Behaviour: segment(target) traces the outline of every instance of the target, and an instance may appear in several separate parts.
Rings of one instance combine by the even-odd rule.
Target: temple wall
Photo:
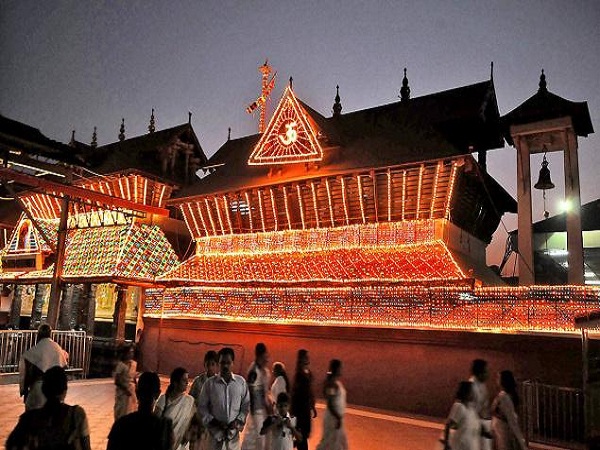
[[[425,415],[443,417],[447,415],[457,383],[468,376],[471,361],[475,358],[483,358],[489,361],[491,374],[489,388],[493,395],[496,391],[494,374],[503,369],[512,369],[519,380],[534,379],[544,383],[579,387],[581,383],[581,340],[577,334],[563,335],[481,333],[450,331],[361,328],[321,326],[281,325],[189,319],[166,319],[144,318],[145,326],[141,347],[144,368],[166,374],[178,366],[185,366],[193,376],[202,370],[202,359],[205,351],[228,345],[236,351],[235,372],[244,374],[253,357],[254,344],[264,341],[271,355],[271,362],[280,361],[285,363],[289,376],[293,378],[296,351],[304,347],[310,352],[315,380],[315,392],[319,396],[329,360],[336,357],[343,361],[343,379],[348,391],[348,402],[353,404]]]

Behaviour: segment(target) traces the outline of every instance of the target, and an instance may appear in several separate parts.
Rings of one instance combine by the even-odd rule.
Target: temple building
[[[577,281],[584,279],[580,211],[567,213],[568,285],[539,285],[534,276],[529,155],[547,151],[565,151],[569,196],[579,202],[577,138],[593,132],[586,103],[573,103],[548,92],[543,77],[538,93],[504,117],[499,113],[493,79],[411,99],[406,70],[397,102],[343,114],[342,96],[337,88],[330,116],[321,114],[302,101],[302,86],[296,91],[290,79],[269,121],[264,117],[264,104],[274,85],[266,63],[261,68],[264,92],[248,110],[261,109],[260,133],[228,140],[207,160],[189,124],[158,132],[125,140],[123,121],[119,141],[102,147],[73,144],[83,167],[98,174],[72,181],[82,191],[73,192],[68,215],[60,204],[66,194],[35,191],[22,194],[22,202],[40,227],[22,217],[3,256],[3,284],[28,287],[34,298],[24,309],[36,312],[44,302],[35,300],[40,285],[61,281],[63,326],[73,323],[73,305],[84,305],[111,324],[113,339],[132,338],[123,328],[124,322],[143,330],[142,349],[144,368],[166,373],[183,363],[192,374],[201,370],[204,351],[226,345],[236,349],[236,368],[243,372],[250,362],[255,342],[266,342],[271,353],[292,368],[298,348],[310,349],[314,373],[324,373],[329,358],[343,358],[345,382],[355,404],[443,416],[456,383],[467,376],[471,360],[483,356],[495,370],[509,368],[521,376],[563,386],[581,386],[581,341],[573,319],[600,309],[600,289]],[[486,264],[485,250],[505,213],[519,213],[520,286],[510,286]],[[486,170],[486,153],[503,147],[506,141],[515,147],[519,170],[517,202]],[[53,241],[37,234],[67,232],[64,263],[58,276],[49,256]],[[113,292],[104,312],[74,298],[89,298],[93,284],[110,286],[104,292]],[[182,226],[195,246],[191,257],[178,247]],[[27,262],[18,267],[15,255],[28,248]],[[50,300],[48,317],[57,303]]]
[[[123,121],[118,142],[97,147],[95,130],[90,146],[76,141],[73,136],[68,146],[47,139],[38,130],[2,117],[2,146],[7,174],[14,182],[12,202],[5,202],[3,217],[11,217],[12,212],[21,210],[2,254],[3,308],[9,312],[6,327],[36,329],[40,322],[49,318],[52,284],[57,277],[56,263],[60,238],[61,218],[64,217],[64,249],[58,276],[60,305],[55,326],[59,329],[83,329],[95,337],[120,341],[134,338],[142,317],[144,288],[153,286],[156,276],[176,267],[191,242],[183,221],[164,207],[172,192],[190,181],[206,158],[190,123],[159,131],[154,130],[154,111],[148,134],[125,140]]]
[[[526,142],[536,151],[535,136],[546,129],[527,129],[526,114],[535,125],[565,113],[564,107],[542,117],[531,112],[500,117],[493,79],[412,99],[405,72],[398,102],[343,114],[341,95],[337,90],[331,115],[326,117],[301,100],[302,87],[286,86],[272,116],[259,134],[227,140],[205,164],[206,176],[174,194],[166,204],[178,208],[196,244],[195,254],[157,278],[154,288],[146,289],[144,320],[144,362],[152,367],[172,368],[184,360],[192,372],[201,369],[201,362],[188,357],[223,343],[238,349],[240,371],[249,363],[255,342],[266,342],[271,352],[292,368],[295,349],[309,348],[314,369],[324,371],[329,357],[341,357],[346,365],[345,378],[358,404],[442,416],[447,410],[443,400],[466,373],[473,357],[485,357],[495,369],[508,367],[523,376],[565,386],[581,386],[581,345],[574,318],[600,308],[598,288],[574,283],[552,287],[527,283],[510,287],[485,262],[485,250],[503,215],[524,210],[486,171],[486,152],[503,147],[508,136],[523,161]],[[588,127],[568,127],[569,118],[552,124],[563,128],[569,143],[593,131]],[[587,105],[576,107],[577,125],[585,116]],[[369,373],[371,383],[364,385],[364,369],[378,367]],[[418,388],[424,378],[430,381],[426,392]],[[554,139],[553,151],[567,141]],[[390,377],[405,381],[390,387]],[[549,358],[556,366],[547,368]],[[377,387],[389,386],[385,393]]]

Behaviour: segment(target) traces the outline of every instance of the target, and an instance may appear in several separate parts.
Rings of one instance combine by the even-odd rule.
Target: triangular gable
[[[260,165],[300,163],[319,161],[323,159],[323,152],[318,142],[316,133],[310,123],[305,111],[294,96],[292,89],[288,85],[269,124],[248,160],[248,165]]]
[[[14,230],[5,252],[11,254],[34,253],[41,252],[45,246],[43,240],[29,219],[23,215]]]

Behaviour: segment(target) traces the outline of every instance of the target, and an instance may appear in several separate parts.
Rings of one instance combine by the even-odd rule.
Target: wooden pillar
[[[20,321],[20,316],[22,301],[22,294],[25,286],[21,285],[14,285],[13,291],[13,295],[7,326],[13,329],[19,329]]]
[[[519,285],[532,285],[535,281],[533,258],[532,219],[531,183],[530,160],[530,153],[528,144],[525,138],[516,135],[515,143],[517,150],[517,189],[518,211],[518,246],[519,258],[518,262],[519,280]]]
[[[113,337],[116,342],[121,342],[125,340],[125,326],[126,308],[127,306],[126,301],[126,297],[127,287],[125,286],[118,285],[116,289],[117,298],[115,302],[115,307],[113,315]]]
[[[43,305],[47,291],[48,285],[38,283],[35,287],[35,291],[32,311],[30,325],[30,329],[37,329],[41,323],[42,317],[42,311]]]
[[[72,308],[73,284],[64,284],[61,290],[61,295],[59,315],[58,319],[57,328],[59,330],[68,330],[72,329],[71,324]]]
[[[93,335],[94,333],[95,312],[96,304],[95,298],[96,294],[96,285],[91,283],[87,283],[83,285],[80,304],[81,306],[81,318],[79,323],[84,327],[88,335]]]
[[[565,147],[564,153],[565,195],[565,199],[568,206],[566,213],[567,247],[568,255],[568,283],[571,285],[584,285],[584,267],[583,246],[581,216],[581,205],[578,160],[578,147],[577,138],[572,128],[564,130]]]
[[[81,310],[83,285],[79,284],[72,285],[71,306],[71,312],[69,320],[70,329],[78,329],[80,324],[81,324],[82,314]]]
[[[57,239],[55,264],[51,287],[47,320],[52,328],[57,328],[60,309],[61,295],[61,279],[62,275],[65,252],[67,232],[67,225],[69,205],[69,196],[64,196],[61,202],[61,212]]]

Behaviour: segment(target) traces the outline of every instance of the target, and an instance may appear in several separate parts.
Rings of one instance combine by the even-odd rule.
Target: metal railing
[[[92,337],[86,335],[85,331],[58,331],[54,330],[51,335],[52,339],[60,345],[69,355],[67,371],[77,377],[86,378],[89,369],[90,363],[92,343]],[[23,353],[35,345],[37,337],[37,330],[2,330],[0,333],[0,374],[17,373],[18,369],[19,361]]]
[[[521,386],[522,402],[520,414],[523,429],[528,441],[552,444],[564,444],[570,449],[572,444],[583,445],[586,439],[585,424],[584,394],[582,389],[543,384],[531,381],[524,381]]]

